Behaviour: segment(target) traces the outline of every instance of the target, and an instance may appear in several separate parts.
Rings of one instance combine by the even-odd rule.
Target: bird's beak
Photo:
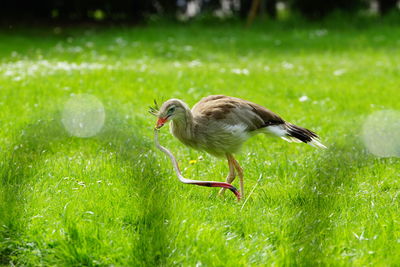
[[[164,118],[159,118],[156,125],[156,129],[160,129],[167,121],[168,119],[168,117]]]

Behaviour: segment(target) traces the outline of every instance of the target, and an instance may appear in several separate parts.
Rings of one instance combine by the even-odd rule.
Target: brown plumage
[[[325,148],[318,140],[318,135],[307,129],[285,122],[281,117],[269,110],[259,105],[243,99],[221,95],[213,95],[201,99],[191,110],[184,102],[178,99],[170,99],[163,104],[157,114],[158,118],[157,127],[162,127],[166,122],[171,121],[171,133],[184,144],[198,150],[201,150],[218,157],[227,156],[229,167],[229,174],[226,180],[230,184],[238,173],[240,180],[242,198],[244,194],[243,177],[243,172],[239,164],[234,158],[232,154],[237,153],[244,142],[252,136],[259,133],[263,133],[280,137],[287,141],[302,142],[315,146]]]

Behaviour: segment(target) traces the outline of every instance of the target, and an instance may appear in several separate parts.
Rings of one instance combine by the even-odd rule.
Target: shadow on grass
[[[130,218],[131,229],[133,238],[132,243],[133,249],[131,258],[134,265],[164,265],[168,252],[167,226],[168,216],[168,192],[165,188],[161,174],[155,169],[156,163],[150,142],[138,134],[135,128],[125,122],[116,115],[113,115],[107,119],[107,124],[101,134],[95,139],[99,147],[115,153],[116,162],[121,165],[127,166],[129,178],[125,185],[133,192],[129,200],[120,199],[133,203]],[[15,264],[25,264],[23,259],[19,257],[23,251],[33,249],[26,246],[31,241],[26,238],[25,228],[27,221],[24,210],[26,200],[34,183],[35,176],[40,170],[44,158],[44,153],[51,154],[62,151],[72,145],[85,146],[86,140],[68,136],[58,118],[47,121],[39,121],[28,125],[21,131],[16,134],[13,144],[2,160],[0,198],[0,265]],[[82,255],[88,251],[81,252],[80,238],[70,238],[80,234],[77,228],[73,226],[73,218],[65,218],[66,229],[65,242],[68,248],[60,251],[55,246],[53,252],[72,253],[64,260],[61,255],[54,255],[59,261],[74,265],[93,265],[94,258],[90,255]],[[133,210],[135,206],[140,210]],[[42,259],[44,263],[47,259]]]
[[[130,172],[130,179],[126,182],[131,189],[131,199],[139,202],[131,204],[134,207],[139,207],[137,216],[133,216],[129,222],[136,233],[134,239],[132,251],[133,259],[132,264],[144,266],[156,266],[165,265],[168,254],[169,242],[168,236],[169,204],[169,192],[164,180],[165,174],[159,170],[153,147],[155,145],[147,139],[145,139],[138,133],[132,132],[132,125],[128,125],[121,120],[119,116],[114,116],[109,124],[98,139],[102,147],[106,147],[111,151],[116,152],[117,161],[125,166],[129,166]],[[145,125],[138,120],[134,121],[138,130],[140,125]]]
[[[332,231],[335,227],[335,223],[339,216],[342,208],[349,193],[348,191],[354,184],[354,176],[358,169],[368,164],[367,155],[360,146],[356,146],[350,142],[345,144],[332,145],[317,162],[313,161],[309,162],[306,167],[313,169],[304,174],[305,180],[298,192],[291,200],[296,214],[289,226],[290,232],[290,236],[293,246],[289,261],[301,266],[311,266],[328,264],[331,260],[326,258],[327,241]]]
[[[25,225],[24,216],[24,205],[30,189],[29,186],[38,170],[39,165],[44,153],[48,153],[51,149],[53,143],[61,142],[67,137],[61,126],[54,121],[39,121],[35,123],[27,125],[24,129],[15,133],[15,140],[4,155],[2,160],[1,177],[1,186],[0,190],[1,194],[0,211],[0,264],[9,264],[18,261],[18,255],[23,246],[21,235]]]

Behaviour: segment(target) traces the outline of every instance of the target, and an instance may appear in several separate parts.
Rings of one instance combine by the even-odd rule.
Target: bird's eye
[[[174,106],[168,109],[168,114],[172,114],[175,110],[175,107]]]

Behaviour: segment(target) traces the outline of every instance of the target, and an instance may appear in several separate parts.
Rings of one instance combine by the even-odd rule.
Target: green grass
[[[341,265],[396,265],[400,260],[400,217],[399,213],[400,163],[398,158],[377,158],[367,152],[360,138],[362,125],[368,115],[375,111],[400,108],[400,28],[390,23],[368,23],[364,26],[340,26],[265,24],[246,29],[238,25],[155,25],[143,28],[67,29],[56,35],[52,28],[7,30],[0,31],[0,179],[0,265],[55,266],[145,266],[176,265],[190,266]],[[244,98],[262,104],[295,124],[315,130],[329,149],[320,151],[309,146],[258,136],[250,140],[237,157],[245,171],[245,187],[248,193],[256,185],[254,192],[244,207],[229,192],[223,200],[216,196],[218,189],[190,186],[179,183],[167,158],[153,146],[152,137],[155,120],[146,110],[155,98],[161,101],[174,97],[184,99],[190,106],[208,94],[225,94]],[[94,94],[104,105],[106,112],[105,125],[99,134],[91,138],[72,137],[64,130],[61,120],[64,105],[71,94]],[[207,180],[224,180],[228,170],[226,162],[187,148],[172,137],[164,127],[160,141],[177,156],[186,177]],[[298,101],[305,94],[309,101]]]

